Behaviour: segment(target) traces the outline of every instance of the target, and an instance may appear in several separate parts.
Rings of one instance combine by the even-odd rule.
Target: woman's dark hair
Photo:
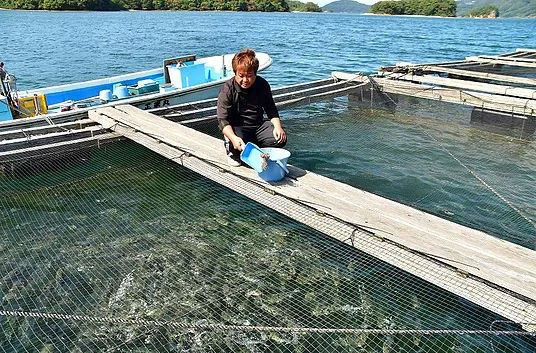
[[[256,74],[258,70],[259,66],[259,62],[256,56],[254,51],[250,49],[245,49],[235,54],[232,60],[232,67],[235,74],[239,66],[243,67],[247,72],[252,71]]]

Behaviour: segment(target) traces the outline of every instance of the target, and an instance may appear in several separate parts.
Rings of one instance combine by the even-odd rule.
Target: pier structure
[[[265,183],[252,170],[246,167],[232,168],[227,166],[221,140],[131,106],[125,105],[94,110],[89,112],[89,118],[104,128],[134,141],[169,159],[276,211],[401,269],[522,325],[525,330],[536,331],[532,323],[536,322],[536,252],[464,226],[449,221],[299,168],[290,167],[290,175],[280,183]]]
[[[390,94],[434,100],[442,102],[454,103],[473,107],[471,121],[495,123],[504,126],[518,127],[526,135],[532,135],[536,130],[536,49],[522,49],[509,53],[492,56],[488,55],[472,56],[460,61],[418,64],[401,63],[396,66],[381,67],[377,75],[368,78],[371,82],[373,90],[389,95]],[[364,78],[337,72],[333,76],[342,80],[354,80],[361,82]],[[395,103],[393,99],[388,98],[391,102]]]
[[[116,133],[108,131],[87,117],[87,112],[66,117],[62,116],[46,118],[19,119],[0,124],[0,169],[9,170],[11,166],[21,160],[27,161],[41,159],[77,151],[84,148],[97,147],[123,138]],[[281,87],[273,90],[274,100],[278,108],[310,103],[316,101],[346,95],[367,86],[368,81],[358,82],[336,79],[330,76],[329,78]],[[173,121],[190,126],[215,119],[217,98],[148,110],[149,112]]]
[[[280,109],[341,96],[349,96],[353,100],[369,102],[382,101],[390,105],[397,105],[397,97],[414,97],[472,107],[471,121],[495,124],[520,129],[523,136],[532,136],[536,131],[536,49],[518,49],[514,52],[493,56],[485,55],[468,57],[464,60],[439,63],[413,64],[404,63],[397,66],[381,67],[378,75],[363,75],[359,73],[333,72],[331,77],[277,88],[273,90],[274,100]],[[77,151],[83,148],[96,147],[121,139],[121,135],[108,131],[89,119],[86,111],[78,114],[21,119],[0,123],[0,170],[9,170],[13,164],[20,160],[39,159]],[[149,109],[148,112],[191,127],[215,119],[217,98],[172,106]]]

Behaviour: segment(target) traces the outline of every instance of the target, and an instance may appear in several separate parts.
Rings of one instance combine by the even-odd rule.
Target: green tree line
[[[473,17],[478,17],[487,16],[491,14],[492,13],[494,13],[495,17],[499,17],[499,11],[498,7],[490,5],[489,5],[479,8],[475,9],[467,13],[466,16]]]
[[[381,1],[373,5],[370,9],[371,12],[377,14],[402,15],[418,15],[431,16],[456,17],[456,4],[455,0],[401,0],[399,1]]]
[[[290,11],[311,12],[322,12],[322,9],[316,4],[312,2],[303,3],[303,2],[292,0],[287,0],[287,2],[289,6]]]
[[[210,10],[233,11],[255,11],[274,12],[289,11],[289,4],[284,0],[0,0],[0,7],[12,9],[47,10],[93,10],[106,11],[129,10],[184,10],[195,11]]]
[[[501,17],[532,17],[536,18],[536,0],[507,0],[509,1],[501,0],[459,0],[457,3],[457,12],[459,16],[466,16],[473,10],[478,10],[486,6],[491,6],[496,7]]]

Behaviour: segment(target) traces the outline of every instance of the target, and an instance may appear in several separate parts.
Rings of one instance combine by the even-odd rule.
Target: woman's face
[[[250,88],[253,84],[254,83],[256,78],[256,74],[251,70],[247,70],[242,66],[238,66],[236,71],[235,74],[235,80],[239,85],[241,88],[246,89]]]

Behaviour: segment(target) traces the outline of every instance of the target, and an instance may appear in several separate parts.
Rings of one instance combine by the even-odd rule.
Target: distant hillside
[[[391,0],[387,1],[380,1],[371,6],[370,12],[375,14],[394,15],[410,15],[431,16],[454,17],[456,16],[457,3],[453,0],[398,0],[396,1]]]
[[[337,0],[326,5],[322,7],[322,10],[328,12],[337,12],[358,13],[365,13],[369,11],[370,6],[358,2],[353,0]]]
[[[316,4],[312,2],[303,3],[303,2],[295,0],[286,0],[289,6],[289,10],[291,11],[306,12],[322,12],[322,9]]]
[[[536,0],[457,0],[457,16],[466,16],[470,11],[487,6],[497,6],[500,17],[536,17]]]
[[[289,6],[285,0],[0,0],[0,8],[38,10],[97,10],[101,11],[132,10],[177,10],[200,11],[256,11],[271,12],[278,11],[285,12],[289,11]],[[4,28],[4,35],[8,30]]]
[[[473,9],[466,14],[463,15],[465,16],[479,18],[495,18],[499,17],[499,11],[497,7],[495,6],[487,5],[480,8]]]

